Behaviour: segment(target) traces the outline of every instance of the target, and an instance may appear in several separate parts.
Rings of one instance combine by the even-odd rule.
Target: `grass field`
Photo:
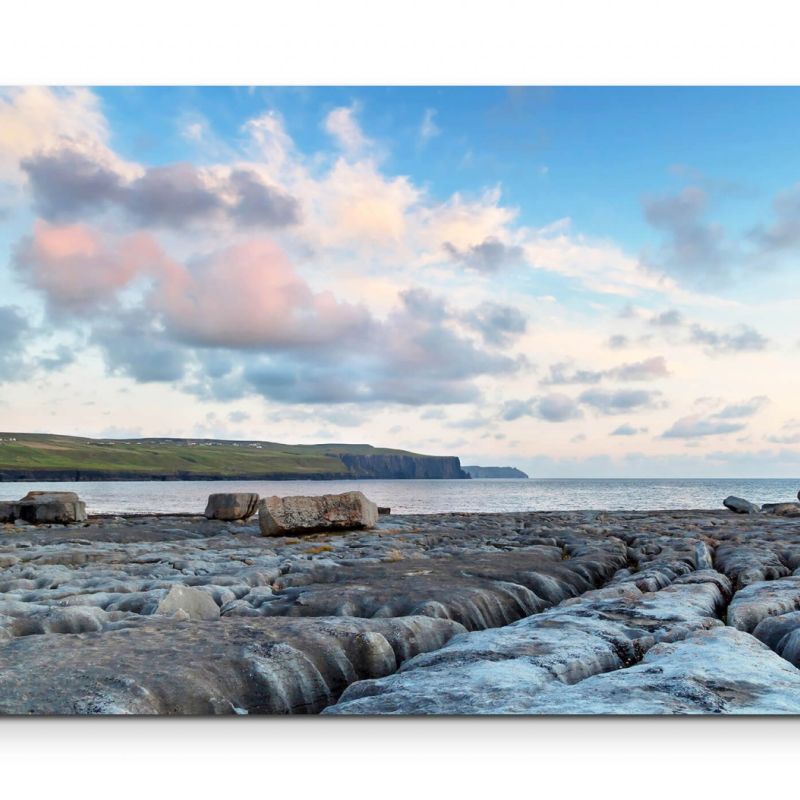
[[[377,448],[367,445],[331,444],[309,445],[288,445],[270,442],[206,440],[200,439],[132,439],[128,440],[94,439],[46,434],[0,433],[0,470],[72,470],[141,473],[143,477],[183,474],[230,476],[279,474],[313,475],[326,474],[347,476],[348,470],[337,456],[341,454],[388,454],[417,455],[406,451]]]

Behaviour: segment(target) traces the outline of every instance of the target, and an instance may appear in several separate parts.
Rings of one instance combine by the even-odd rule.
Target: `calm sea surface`
[[[694,509],[719,509],[723,498],[732,493],[758,503],[794,500],[800,487],[800,479],[554,479],[508,480],[472,479],[465,480],[279,481],[244,481],[31,483],[19,482],[0,483],[0,500],[21,498],[30,489],[46,489],[77,492],[86,502],[89,513],[176,512],[202,513],[208,495],[213,492],[252,491],[264,496],[336,493],[359,489],[379,505],[390,506],[395,513],[486,512],[593,509],[617,510]]]

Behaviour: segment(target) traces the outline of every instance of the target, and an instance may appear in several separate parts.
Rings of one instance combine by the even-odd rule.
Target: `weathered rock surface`
[[[800,667],[800,612],[791,612],[786,614],[766,617],[758,624],[752,632],[754,636],[796,667]]]
[[[93,517],[86,523],[0,526],[0,708],[11,713],[256,713],[497,713],[551,713],[617,711],[624,713],[784,713],[796,705],[798,583],[800,572],[800,518],[720,512],[589,512],[383,516],[372,529],[263,537],[257,519],[225,521],[196,516]]]
[[[279,578],[274,585],[281,590],[260,606],[259,614],[289,616],[324,616],[393,617],[419,614],[456,620],[471,631],[504,625],[602,585],[625,563],[625,548],[620,543],[607,549],[599,547],[565,561],[561,549],[549,546],[539,546],[507,553],[455,555],[449,558],[412,559],[334,567],[319,567],[301,575]]]
[[[312,533],[321,531],[366,529],[373,528],[377,524],[378,514],[377,505],[368,500],[361,491],[353,491],[335,495],[281,497],[275,496],[263,499],[259,505],[259,522],[262,535],[271,536]]]
[[[207,519],[214,519],[228,521],[248,519],[258,512],[259,495],[254,493],[216,493],[209,496],[204,515]]]
[[[728,610],[728,624],[740,630],[752,632],[761,621],[767,617],[781,614],[800,609],[800,576],[793,576],[782,579],[753,583],[735,593]]]
[[[655,593],[643,593],[632,584],[595,591],[502,628],[456,637],[439,651],[411,660],[399,672],[384,679],[354,684],[345,691],[339,704],[325,713],[364,714],[384,713],[429,714],[533,713],[539,694],[558,684],[575,684],[597,674],[627,668],[639,661],[656,642],[681,640],[695,631],[722,625],[717,615],[723,610],[731,586],[725,577],[711,571],[697,574],[697,581],[678,583]],[[558,713],[577,713],[566,706]]]
[[[760,510],[758,506],[742,498],[734,496],[728,496],[723,501],[723,505],[730,510],[736,513],[749,514],[759,513]]]
[[[311,620],[249,619],[189,622],[152,617],[130,620],[112,630],[68,636],[23,636],[0,646],[0,714],[150,714],[315,713],[336,700],[343,687],[356,680],[390,674],[402,660],[428,649],[438,648],[462,627],[448,621],[412,617],[394,620],[320,619]]]

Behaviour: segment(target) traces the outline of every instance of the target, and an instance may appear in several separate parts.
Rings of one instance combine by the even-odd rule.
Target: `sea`
[[[800,479],[527,479],[287,481],[184,481],[66,482],[50,483],[0,482],[0,500],[18,499],[31,490],[75,491],[85,501],[89,514],[175,513],[202,513],[209,494],[217,492],[255,492],[263,496],[315,495],[360,490],[378,505],[391,507],[393,513],[498,512],[584,510],[721,509],[725,496],[734,495],[759,503],[796,500]]]

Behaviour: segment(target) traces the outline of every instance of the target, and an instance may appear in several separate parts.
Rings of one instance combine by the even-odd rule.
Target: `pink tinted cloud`
[[[338,301],[331,292],[315,293],[297,273],[286,255],[271,239],[261,238],[216,252],[184,265],[168,257],[150,234],[142,233],[115,239],[85,225],[55,226],[40,220],[35,223],[33,234],[22,242],[17,251],[17,264],[27,281],[45,295],[50,309],[57,313],[96,311],[113,304],[120,291],[138,278],[149,278],[151,285],[144,299],[147,309],[161,316],[166,327],[181,340],[202,345],[242,348],[320,345],[349,336],[363,335],[374,324],[366,308]]]
[[[155,241],[148,234],[138,234],[111,241],[95,230],[84,225],[56,226],[37,219],[34,228],[33,235],[23,240],[17,251],[17,265],[29,283],[44,293],[52,309],[61,312],[75,312],[96,307],[113,298],[138,275],[161,270],[164,257]]]
[[[153,298],[171,329],[179,336],[197,343],[235,347],[255,347],[269,345],[285,347],[318,344],[368,328],[372,322],[369,312],[363,307],[340,302],[329,292],[315,293],[295,271],[288,258],[272,240],[261,238],[220,251],[163,277],[159,294]]]

